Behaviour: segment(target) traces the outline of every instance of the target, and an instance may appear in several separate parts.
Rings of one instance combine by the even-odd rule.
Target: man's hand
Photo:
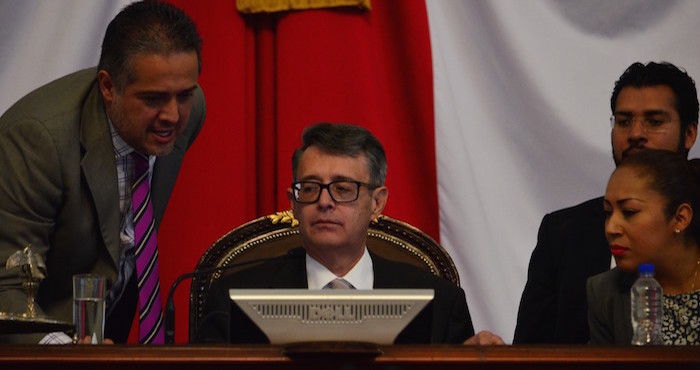
[[[465,345],[503,345],[505,344],[501,337],[489,331],[480,331],[475,335],[471,337],[464,342]]]

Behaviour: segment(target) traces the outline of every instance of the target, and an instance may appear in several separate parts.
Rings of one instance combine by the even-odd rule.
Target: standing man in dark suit
[[[589,342],[589,332],[587,319],[586,280],[592,276],[611,269],[611,251],[605,236],[603,201],[602,196],[569,208],[550,213],[543,218],[539,231],[537,244],[531,256],[527,282],[521,300],[513,343],[533,343],[581,344]],[[696,140],[698,120],[698,99],[694,81],[686,72],[669,63],[650,63],[646,64],[634,63],[622,75],[616,83],[611,97],[612,123],[611,139],[614,159],[616,166],[624,157],[648,148],[673,150],[686,156]]]
[[[367,130],[358,126],[343,124],[320,123],[306,128],[302,137],[303,144],[295,151],[292,161],[294,182],[287,192],[295,218],[299,220],[299,230],[305,254],[288,256],[220,279],[213,285],[207,297],[204,317],[212,317],[208,322],[203,321],[197,336],[204,341],[226,341],[228,337],[228,318],[215,312],[228,312],[228,288],[298,288],[319,289],[338,283],[357,289],[390,288],[418,288],[435,289],[431,338],[407,338],[409,342],[462,343],[469,338],[468,344],[503,344],[501,338],[485,331],[475,336],[465,297],[464,291],[450,282],[415,267],[383,259],[368,251],[366,244],[367,232],[371,220],[378,217],[386,205],[389,190],[384,186],[387,168],[385,153],[381,143]]]
[[[105,275],[108,283],[105,336],[120,343],[126,340],[138,306],[140,289],[137,283],[135,224],[132,196],[135,163],[141,160],[151,196],[144,204],[152,203],[152,212],[148,212],[153,232],[141,239],[154,239],[186,150],[192,145],[203,124],[205,113],[204,97],[197,83],[201,65],[201,39],[192,20],[178,8],[165,3],[148,1],[131,4],[122,10],[110,23],[106,31],[98,67],[77,72],[54,81],[25,96],[0,117],[0,263],[4,265],[9,256],[29,244],[46,262],[47,276],[41,283],[37,296],[38,314],[62,321],[72,322],[72,275],[82,273]],[[0,311],[20,313],[25,311],[27,299],[18,269],[4,271],[0,271]],[[64,342],[66,335],[16,335],[0,337],[0,341]],[[154,306],[160,307],[160,290],[157,277],[157,248],[151,257],[156,286],[150,290]],[[158,343],[163,331],[155,307],[155,323],[145,343]]]

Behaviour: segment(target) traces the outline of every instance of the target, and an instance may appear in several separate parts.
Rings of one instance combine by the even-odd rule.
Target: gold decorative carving
[[[275,214],[267,216],[273,224],[282,223],[290,223],[291,227],[295,227],[299,224],[298,220],[294,218],[293,212],[291,210],[287,210],[282,212],[276,212]]]
[[[259,13],[271,13],[283,11],[315,9],[337,7],[354,7],[365,10],[371,10],[371,0],[236,0],[236,6],[239,12],[246,14]]]
[[[299,222],[294,216],[292,210],[285,210],[287,211],[277,212],[274,214],[266,216],[273,224],[282,223],[290,223],[292,227],[298,227]],[[380,214],[379,216],[371,220],[372,223],[377,223],[385,216]]]

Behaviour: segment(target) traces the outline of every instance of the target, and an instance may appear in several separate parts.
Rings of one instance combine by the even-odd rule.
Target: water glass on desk
[[[105,300],[105,278],[99,275],[85,274],[73,275],[73,320],[76,327],[76,335],[78,340],[82,340],[88,337],[91,344],[102,344],[104,340]]]

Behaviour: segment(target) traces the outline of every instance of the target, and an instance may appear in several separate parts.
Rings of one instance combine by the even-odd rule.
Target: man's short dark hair
[[[144,1],[134,3],[127,6],[112,20],[108,26],[103,40],[100,60],[98,66],[98,70],[105,70],[110,74],[117,90],[122,90],[133,78],[130,62],[132,56],[140,53],[165,54],[176,52],[196,52],[199,70],[201,70],[201,46],[202,42],[194,22],[180,9],[172,5],[158,1]]]
[[[633,87],[638,88],[664,85],[670,87],[674,93],[676,103],[675,107],[680,117],[681,133],[681,145],[684,141],[686,129],[690,124],[698,122],[698,114],[699,106],[696,88],[694,81],[685,71],[668,62],[654,63],[656,62],[650,62],[645,65],[641,63],[637,62],[628,67],[615,84],[611,99],[611,109],[614,114],[618,97],[622,89],[626,87]]]
[[[377,138],[365,128],[350,124],[321,122],[308,127],[302,133],[302,144],[294,153],[292,159],[292,165],[294,181],[297,181],[297,171],[300,158],[304,151],[311,146],[319,148],[323,153],[354,157],[364,154],[366,158],[370,177],[370,184],[376,186],[383,186],[385,182],[387,167],[385,152],[383,147]]]

